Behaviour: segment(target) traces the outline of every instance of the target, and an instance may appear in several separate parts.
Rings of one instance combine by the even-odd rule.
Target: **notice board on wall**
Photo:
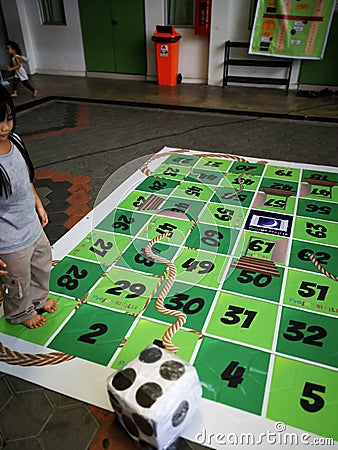
[[[336,0],[303,0],[299,1],[291,0],[258,0],[255,18],[249,51],[250,54],[256,54],[301,59],[322,59],[323,57],[332,19],[336,4]]]

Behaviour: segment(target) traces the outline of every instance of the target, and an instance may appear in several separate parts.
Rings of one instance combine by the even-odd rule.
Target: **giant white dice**
[[[134,440],[151,445],[158,449],[165,449],[179,437],[192,416],[198,405],[202,394],[202,388],[195,368],[172,353],[156,345],[150,345],[134,359],[107,379],[107,388],[111,404],[119,420]]]

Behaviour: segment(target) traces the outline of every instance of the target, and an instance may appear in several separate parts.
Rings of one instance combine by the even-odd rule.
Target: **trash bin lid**
[[[152,38],[153,41],[158,42],[176,42],[181,39],[182,36],[178,33],[176,31],[172,25],[156,25],[156,29]]]

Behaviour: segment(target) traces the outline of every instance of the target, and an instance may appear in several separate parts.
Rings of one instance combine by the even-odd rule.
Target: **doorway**
[[[83,40],[87,72],[100,72],[146,75],[145,17],[144,8],[144,1],[136,0],[79,0],[79,7]]]

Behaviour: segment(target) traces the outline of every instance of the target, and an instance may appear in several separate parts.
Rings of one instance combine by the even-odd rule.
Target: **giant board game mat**
[[[53,247],[55,263],[51,273],[50,295],[58,301],[59,309],[49,316],[45,326],[32,330],[0,320],[0,370],[107,409],[111,409],[105,386],[106,378],[133,358],[152,342],[160,343],[165,337],[181,357],[195,365],[203,387],[203,398],[195,422],[186,430],[186,437],[213,447],[223,448],[226,433],[254,433],[257,439],[269,430],[279,438],[287,431],[304,440],[297,445],[305,447],[320,437],[338,439],[338,355],[337,296],[338,254],[338,169],[333,167],[307,165],[169,148],[164,148],[98,205]],[[166,294],[161,307],[157,301],[159,292]],[[176,326],[182,316],[185,321]]]

